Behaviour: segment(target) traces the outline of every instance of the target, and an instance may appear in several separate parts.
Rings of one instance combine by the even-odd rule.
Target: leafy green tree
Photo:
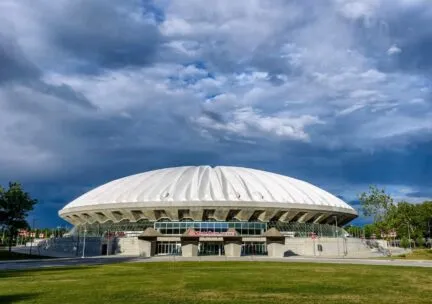
[[[373,217],[373,221],[376,231],[374,233],[379,237],[381,233],[386,234],[388,239],[390,231],[394,228],[395,222],[395,216],[397,209],[393,202],[393,199],[389,195],[385,193],[384,189],[379,189],[375,186],[371,185],[368,192],[364,192],[359,196],[359,200],[362,207],[362,211],[363,215]]]
[[[423,237],[419,237],[416,239],[416,243],[418,247],[424,247],[425,243],[425,241]]]
[[[28,224],[26,218],[29,212],[33,210],[34,206],[38,203],[36,199],[32,199],[29,193],[25,192],[20,184],[16,182],[10,182],[7,191],[0,186],[0,225],[5,229],[8,242],[9,251],[11,251],[13,241],[16,237],[19,229],[28,228]]]
[[[404,237],[401,239],[400,246],[403,247],[405,249],[407,249],[409,246],[409,242],[408,238]]]
[[[390,208],[393,206],[393,200],[383,189],[379,189],[375,186],[371,185],[369,188],[369,192],[363,192],[359,197],[360,202],[362,209],[363,215],[368,216],[372,216],[375,224],[376,223],[383,221],[386,217]]]
[[[378,238],[380,238],[380,232],[378,228],[375,224],[367,224],[363,226],[364,230],[364,233],[366,238],[371,238],[373,234],[374,235]]]

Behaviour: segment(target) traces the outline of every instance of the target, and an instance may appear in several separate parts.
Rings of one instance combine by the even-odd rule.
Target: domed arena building
[[[347,233],[340,227],[357,217],[357,212],[349,205],[337,197],[307,182],[277,174],[248,168],[221,166],[216,167],[204,166],[187,166],[150,171],[118,179],[100,186],[84,194],[68,204],[59,211],[59,216],[75,226],[71,232],[71,237],[82,238],[73,249],[78,251],[83,238],[87,238],[87,247],[94,255],[103,254],[123,254],[145,256],[176,254],[185,256],[212,255],[240,256],[252,254],[256,255],[285,256],[291,254],[325,254],[324,239],[333,240],[328,247],[330,252],[335,250],[334,239],[343,238]],[[338,251],[343,250],[343,244],[338,244]]]

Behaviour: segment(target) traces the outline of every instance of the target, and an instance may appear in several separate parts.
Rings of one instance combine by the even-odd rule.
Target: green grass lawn
[[[0,304],[12,303],[81,303],[247,303],[429,303],[432,295],[432,269],[423,268],[379,266],[319,264],[257,262],[160,262],[156,263],[140,263],[114,264],[94,267],[60,268],[26,271],[0,271]]]
[[[398,259],[417,260],[432,260],[432,249],[415,249],[410,253],[397,256],[393,257]]]

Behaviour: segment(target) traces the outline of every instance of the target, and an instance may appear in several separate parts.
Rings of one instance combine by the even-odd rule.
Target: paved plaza
[[[432,267],[432,261],[416,260],[380,259],[354,259],[332,258],[295,257],[283,258],[274,258],[254,256],[231,258],[216,256],[194,257],[186,258],[178,256],[170,256],[150,258],[124,257],[112,256],[110,257],[71,258],[64,258],[36,260],[4,261],[0,262],[0,271],[9,270],[19,270],[43,268],[59,267],[89,266],[116,263],[147,262],[153,263],[156,262],[169,262],[192,261],[198,262],[203,261],[225,262],[226,261],[259,261],[276,262],[299,263],[320,263],[347,264],[393,266],[426,267]]]

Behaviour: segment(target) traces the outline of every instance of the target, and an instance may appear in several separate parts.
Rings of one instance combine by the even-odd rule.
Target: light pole
[[[340,254],[339,239],[339,233],[337,227],[338,229],[337,220],[337,216],[334,216],[335,220],[335,229],[337,241],[337,245],[338,257]]]
[[[410,226],[408,220],[407,222],[407,228],[408,232],[409,246],[410,250],[412,250],[411,244],[410,231]]]
[[[108,228],[107,241],[107,250],[106,254],[108,257],[109,253],[109,249],[110,237],[110,231]]]
[[[30,228],[30,246],[29,255],[31,255],[32,251],[32,247],[34,239],[33,234],[34,236],[33,231],[32,233]],[[35,228],[35,218],[33,216],[32,226],[34,230]]]
[[[86,240],[86,236],[87,230],[85,225],[84,229],[84,233],[83,244],[82,254],[82,258],[85,258],[85,250]]]

